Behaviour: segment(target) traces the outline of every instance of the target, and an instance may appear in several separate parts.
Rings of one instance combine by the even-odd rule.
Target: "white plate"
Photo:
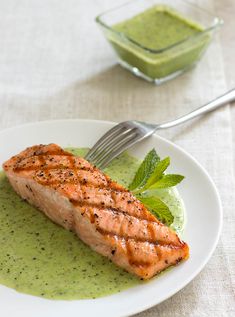
[[[19,293],[12,289],[0,285],[0,312],[1,317],[12,316],[24,317],[55,316],[59,317],[70,316],[92,316],[113,317],[128,316],[151,307],[170,297],[184,287],[200,272],[211,256],[216,246],[222,226],[222,210],[219,196],[216,187],[207,173],[194,158],[172,143],[155,135],[148,140],[133,148],[131,152],[138,157],[142,158],[154,146],[161,157],[171,156],[171,170],[184,175],[186,179],[178,188],[185,203],[187,211],[187,223],[184,238],[190,247],[190,259],[186,261],[168,272],[158,277],[154,278],[147,284],[135,287],[114,295],[93,300],[59,301],[49,300]],[[53,142],[63,146],[78,146],[83,147],[92,146],[97,139],[114,124],[109,122],[86,120],[61,120],[59,121],[49,121],[30,124],[13,128],[0,132],[1,163],[26,147],[36,144]]]

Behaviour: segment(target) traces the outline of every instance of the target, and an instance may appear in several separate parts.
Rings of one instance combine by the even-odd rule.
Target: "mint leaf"
[[[170,164],[170,158],[168,157],[158,162],[152,174],[149,178],[146,183],[145,189],[149,188],[149,187],[155,183],[161,178],[162,178],[164,172]]]
[[[152,149],[146,156],[145,158],[138,169],[135,176],[133,180],[129,186],[129,189],[132,190],[143,187],[146,183],[146,182],[155,169],[156,163],[160,161],[160,157],[157,154],[155,150],[156,149]]]
[[[170,211],[168,207],[163,201],[156,197],[142,197],[139,195],[138,194],[138,198],[149,210],[149,211],[153,213],[153,215],[157,217],[160,221],[168,226],[169,226],[173,223],[174,219],[174,217]]]
[[[170,187],[175,186],[179,183],[184,179],[184,176],[176,174],[166,174],[168,175],[163,175],[161,179],[159,180],[154,184],[149,187],[148,186],[148,190],[155,189],[166,188]]]
[[[165,159],[161,160],[154,149],[149,152],[140,166],[132,182],[129,186],[129,188],[132,192],[149,210],[153,214],[163,223],[169,226],[173,223],[174,217],[166,204],[159,198],[155,196],[143,196],[142,193],[147,192],[154,189],[159,189],[171,187],[176,185],[183,180],[184,176],[175,174],[165,174],[166,170],[170,164],[170,158],[166,157]]]

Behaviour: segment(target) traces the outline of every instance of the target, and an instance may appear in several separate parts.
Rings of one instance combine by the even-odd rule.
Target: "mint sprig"
[[[168,207],[160,198],[155,196],[151,196],[151,190],[167,188],[175,186],[183,180],[184,176],[176,174],[165,174],[166,170],[170,164],[170,159],[171,158],[167,157],[161,161],[160,158],[154,149],[148,153],[137,171],[133,180],[129,186],[129,188],[138,199],[161,221],[169,226],[173,223],[174,217],[170,211]],[[146,198],[147,192],[148,194]]]
[[[150,176],[153,172],[155,168],[156,164],[156,163],[160,161],[160,157],[157,154],[155,150],[156,149],[152,149],[146,156],[142,163],[137,171],[133,180],[129,186],[129,190],[131,190],[131,191],[137,188],[142,188],[146,183]]]

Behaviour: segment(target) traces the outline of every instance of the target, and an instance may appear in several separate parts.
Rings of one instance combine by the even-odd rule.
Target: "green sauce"
[[[200,27],[189,21],[181,17],[175,13],[165,7],[156,6],[136,16],[131,19],[116,25],[115,25],[114,29],[117,31],[122,33],[130,39],[135,42],[148,49],[155,50],[160,50],[170,46],[189,37],[202,31]]]
[[[110,33],[109,38],[111,43],[121,59],[130,66],[138,68],[143,74],[153,79],[165,77],[180,70],[182,70],[197,60],[208,43],[210,38],[207,34],[199,37],[191,37],[202,33],[203,27],[192,21],[182,16],[170,7],[162,5],[157,5],[131,18],[113,26],[113,29],[119,33]],[[182,43],[173,48],[174,44]],[[191,38],[191,40],[183,41]]]
[[[116,293],[144,282],[118,267],[106,258],[94,252],[87,246],[74,234],[53,223],[42,213],[21,199],[12,189],[3,172],[0,172],[0,242],[1,246],[0,259],[0,283],[17,290],[17,291],[50,299],[82,299],[95,298]],[[139,165],[139,160],[124,153],[110,165],[105,172],[125,186],[129,183],[134,175]],[[181,229],[183,225],[182,216],[184,212],[183,205],[178,204],[177,196],[173,193],[159,192],[158,195],[163,195],[166,203],[177,213],[181,220],[177,225]],[[86,149],[70,149],[75,154],[84,155]]]

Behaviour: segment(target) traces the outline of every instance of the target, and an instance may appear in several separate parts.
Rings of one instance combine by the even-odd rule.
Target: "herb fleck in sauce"
[[[0,283],[13,288],[21,292],[52,299],[78,299],[95,298],[112,294],[142,283],[139,279],[119,268],[106,258],[96,253],[78,239],[76,235],[56,225],[39,211],[24,201],[14,192],[2,171],[0,177],[0,242],[1,246],[0,259]],[[110,167],[105,171],[114,179],[125,185],[129,184],[137,169],[139,164],[138,160],[124,153],[120,158],[115,160]],[[87,151],[84,149],[69,149],[76,154],[82,155]],[[168,195],[168,201],[174,201],[174,194],[172,198]],[[178,212],[182,214],[183,210],[179,208]]]

